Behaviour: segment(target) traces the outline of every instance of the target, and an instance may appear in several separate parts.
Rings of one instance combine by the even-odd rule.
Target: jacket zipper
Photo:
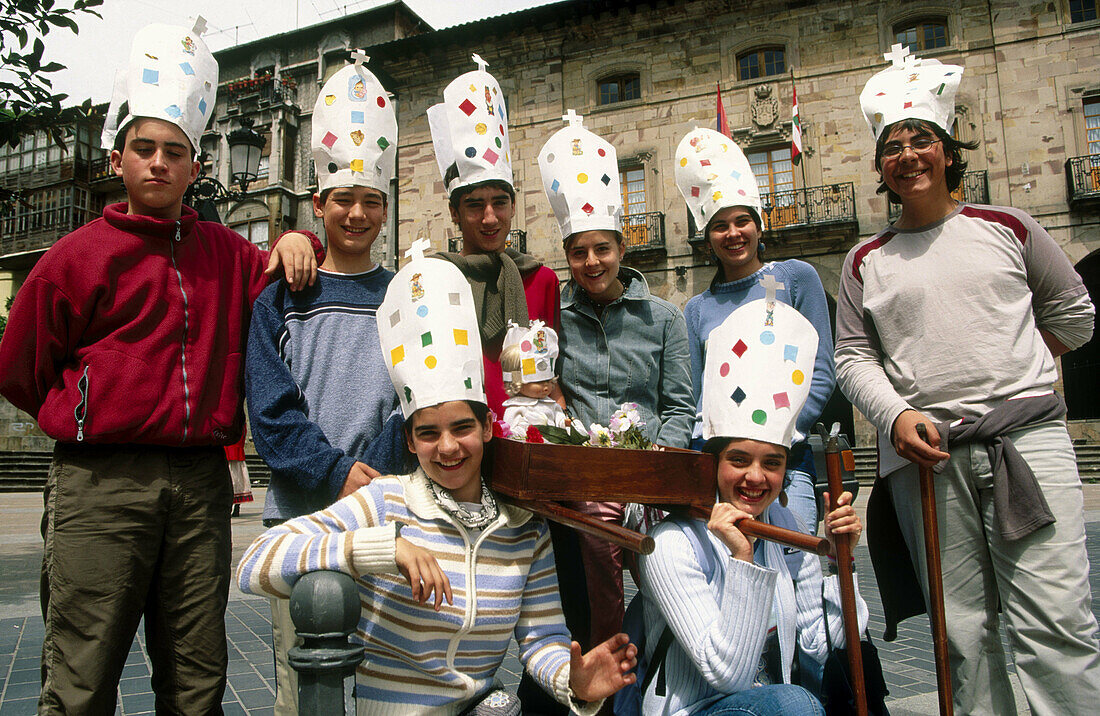
[[[175,232],[174,239],[170,246],[170,252],[172,263],[183,299],[183,336],[181,344],[181,366],[183,382],[184,400],[184,420],[183,433],[181,443],[188,440],[191,413],[189,401],[189,390],[186,365],[186,343],[189,330],[189,314],[188,297],[183,284],[182,275],[178,267],[174,251],[175,245],[181,241],[181,220],[177,219],[175,223]]]
[[[446,655],[446,667],[461,677],[467,690],[471,692],[475,683],[472,677],[457,671],[454,663],[457,653],[457,648],[462,639],[472,630],[477,614],[476,604],[477,600],[476,571],[477,552],[482,544],[502,523],[499,515],[497,522],[488,524],[471,546],[469,536],[465,528],[452,519],[451,522],[463,538],[469,560],[466,564],[467,598],[466,608],[462,625],[452,638],[449,643]]]
[[[77,388],[80,395],[80,400],[74,411],[74,416],[77,427],[76,440],[81,443],[84,438],[84,425],[87,411],[88,393],[88,367],[86,364],[82,375],[77,384]]]

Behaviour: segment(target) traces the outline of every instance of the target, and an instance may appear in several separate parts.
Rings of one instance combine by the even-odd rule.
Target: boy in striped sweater
[[[357,637],[366,644],[366,660],[357,668],[355,693],[360,714],[460,713],[494,690],[494,678],[514,634],[525,669],[557,700],[582,714],[595,713],[604,699],[634,679],[635,649],[621,633],[584,655],[565,629],[559,601],[553,555],[546,523],[526,512],[497,502],[481,479],[481,462],[491,431],[482,380],[481,350],[471,290],[459,271],[449,263],[424,259],[419,240],[411,252],[418,254],[393,280],[380,310],[379,332],[384,355],[405,415],[407,445],[420,464],[413,474],[379,478],[320,512],[293,519],[266,532],[249,549],[238,568],[238,584],[247,592],[287,598],[295,581],[308,570],[340,570],[357,578],[363,606]]]

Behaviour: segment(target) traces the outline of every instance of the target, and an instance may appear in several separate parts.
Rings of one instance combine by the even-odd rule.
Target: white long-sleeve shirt
[[[1014,208],[961,204],[950,215],[931,225],[911,230],[890,227],[849,251],[842,272],[837,312],[836,362],[838,385],[855,406],[887,437],[899,413],[913,407],[937,421],[980,416],[1005,399],[1051,390],[1057,376],[1054,360],[1038,330],[1046,330],[1070,349],[1082,346],[1092,335],[1094,309],[1081,280],[1056,242],[1030,215]]]
[[[845,647],[838,578],[834,576],[823,578],[818,555],[801,551],[786,557],[782,546],[765,541],[760,565],[733,558],[728,548],[708,530],[703,549],[710,551],[710,567],[716,571],[709,583],[686,533],[677,524],[665,521],[651,532],[656,546],[653,553],[639,558],[640,592],[644,597],[647,655],[649,659],[667,624],[676,636],[665,657],[666,697],[655,695],[656,679],[650,684],[642,702],[645,716],[683,716],[699,712],[725,695],[752,688],[773,612],[776,619],[784,682],[788,683],[796,646],[820,664],[827,658],[826,617],[822,610],[822,589],[827,607],[829,635],[835,647]],[[792,530],[798,525],[788,509],[772,504],[760,519]],[[859,593],[857,579],[857,622],[861,635],[866,629],[870,612]]]

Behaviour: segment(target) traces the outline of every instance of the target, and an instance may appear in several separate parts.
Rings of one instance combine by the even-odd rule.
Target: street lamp
[[[257,178],[262,149],[266,143],[265,138],[253,129],[254,120],[250,118],[242,118],[240,127],[227,134],[227,142],[229,146],[229,165],[231,180],[239,186],[239,190],[225,187],[219,180],[206,174],[205,165],[209,158],[208,152],[202,152],[198,158],[201,167],[199,175],[190,186],[184,196],[184,203],[196,209],[200,219],[221,223],[215,205],[216,201],[225,200],[240,202],[246,197],[248,185]]]
[[[254,120],[250,118],[245,118],[240,121],[242,126],[229,133],[227,138],[230,154],[230,164],[231,180],[239,183],[242,192],[247,191],[247,185],[257,178],[262,149],[266,143],[266,139],[253,129]]]

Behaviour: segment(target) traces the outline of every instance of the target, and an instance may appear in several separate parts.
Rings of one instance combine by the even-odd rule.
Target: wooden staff
[[[741,532],[748,536],[778,543],[790,547],[822,556],[826,556],[831,549],[828,540],[809,534],[783,528],[755,520],[741,519],[736,526]],[[700,506],[692,506],[688,513],[692,516],[707,520],[710,516],[710,509]]]
[[[951,675],[949,669],[943,586],[933,469],[919,464],[919,478],[930,602],[928,610],[931,624],[936,668],[940,716],[953,716]],[[922,422],[914,426],[921,439],[928,443],[927,428]]]
[[[616,545],[641,554],[652,554],[655,545],[651,537],[599,519],[551,501],[526,500],[498,494],[498,498],[514,505],[540,515],[549,520],[557,522],[608,541]],[[830,543],[825,539],[755,521],[743,520],[738,525],[739,529],[749,535],[820,555],[827,555]],[[710,514],[709,509],[702,506],[692,506],[689,511],[690,515],[708,519]]]
[[[845,536],[840,536],[834,540],[839,571],[839,581],[842,612],[851,677],[851,684],[855,698],[856,713],[860,716],[866,716],[868,712],[862,656],[858,626],[850,540]],[[843,490],[843,472],[838,439],[836,435],[831,435],[828,439],[825,449],[826,464],[830,497],[829,512],[838,508],[837,501]]]
[[[654,549],[654,541],[651,537],[563,506],[555,502],[526,500],[497,494],[497,497],[516,506],[542,516],[546,519],[564,524],[578,530],[598,537],[619,546],[641,554],[651,554]]]

